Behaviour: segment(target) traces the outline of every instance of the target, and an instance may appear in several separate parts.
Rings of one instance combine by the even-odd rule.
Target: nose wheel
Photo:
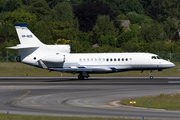
[[[153,71],[151,69],[149,75],[150,73],[150,79],[153,79],[153,75],[152,77]]]

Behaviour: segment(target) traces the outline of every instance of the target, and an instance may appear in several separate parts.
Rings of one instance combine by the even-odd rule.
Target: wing
[[[125,70],[133,68],[131,66],[127,65],[121,66],[123,65],[119,66],[72,66],[68,67],[56,68],[50,68],[41,60],[39,60],[39,62],[44,69],[48,69],[53,71],[68,72],[72,72],[70,73],[75,72],[82,72],[82,71],[86,72],[95,73],[95,72],[100,73],[112,72],[116,72]]]

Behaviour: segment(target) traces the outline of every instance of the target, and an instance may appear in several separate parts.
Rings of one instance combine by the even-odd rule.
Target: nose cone
[[[159,66],[159,68],[165,69],[175,67],[175,64],[169,61],[163,60]]]
[[[168,68],[176,67],[175,66],[175,64],[171,62],[167,61],[166,66]]]
[[[169,67],[170,68],[175,67],[175,64],[170,62]]]

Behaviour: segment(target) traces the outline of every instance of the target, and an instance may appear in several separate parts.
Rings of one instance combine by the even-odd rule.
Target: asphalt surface
[[[98,117],[120,117],[137,118],[142,119],[142,115],[146,118],[180,118],[180,111],[172,111],[157,109],[136,108],[130,107],[125,107],[121,106],[119,107],[109,104],[110,101],[120,100],[128,98],[137,97],[156,95],[160,95],[162,93],[168,94],[173,93],[180,93],[180,76],[174,76],[170,77],[168,76],[154,77],[154,79],[149,79],[149,77],[140,77],[136,76],[128,77],[120,76],[118,77],[90,77],[89,79],[81,80],[77,80],[77,77],[0,77],[0,112],[5,114],[8,110],[12,114],[39,115],[64,116]]]

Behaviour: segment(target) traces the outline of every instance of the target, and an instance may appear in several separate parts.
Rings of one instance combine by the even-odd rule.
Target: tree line
[[[71,52],[149,52],[162,51],[180,52],[180,40],[179,42],[180,34],[180,1],[178,0],[0,0],[0,51],[6,53],[5,47],[12,46],[20,43],[14,27],[14,23],[29,23],[28,27],[44,44],[71,44]],[[128,29],[121,25],[121,20],[130,20],[129,29]],[[92,46],[96,44],[96,48]]]

